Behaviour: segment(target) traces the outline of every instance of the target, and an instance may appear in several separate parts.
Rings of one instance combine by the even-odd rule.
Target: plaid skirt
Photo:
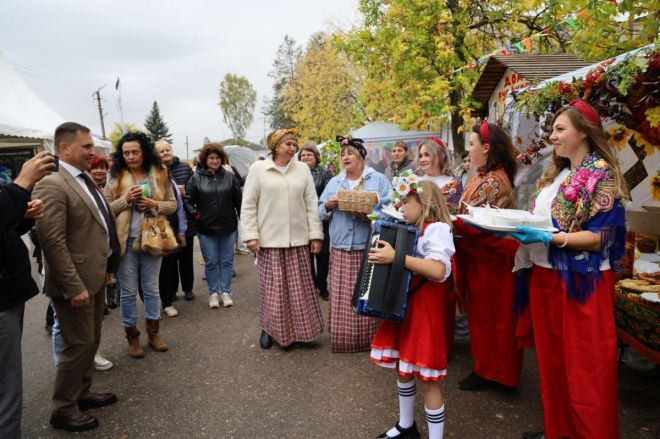
[[[369,350],[371,341],[380,321],[374,318],[359,315],[353,311],[351,302],[355,284],[358,276],[364,250],[348,250],[332,249],[330,257],[329,292],[329,330],[331,337],[332,352],[356,352]]]
[[[323,332],[323,320],[311,273],[311,263],[309,246],[299,246],[290,248],[264,248],[259,251],[257,257],[257,269],[259,276],[260,316],[261,328],[267,332],[279,345],[285,347],[295,342],[312,342]]]

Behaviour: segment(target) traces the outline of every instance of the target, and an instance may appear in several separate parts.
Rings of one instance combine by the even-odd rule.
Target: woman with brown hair
[[[241,225],[241,236],[249,249],[257,254],[257,269],[259,276],[260,316],[261,330],[260,345],[264,350],[272,347],[273,338],[283,348],[297,342],[310,342],[316,339],[323,329],[322,317],[311,274],[310,261],[310,251],[315,254],[320,251],[323,239],[323,230],[317,211],[317,195],[308,166],[294,159],[298,146],[298,134],[296,129],[281,129],[269,134],[267,141],[270,153],[266,159],[255,162],[251,167],[244,186]]]
[[[558,233],[523,227],[511,235],[522,243],[517,259],[522,267],[530,267],[528,295],[521,294],[517,309],[524,309],[519,324],[519,333],[533,339],[538,360],[545,433],[523,433],[523,439],[571,437],[613,439],[618,437],[617,356],[617,340],[614,316],[614,286],[613,263],[623,255],[625,240],[625,215],[623,201],[627,196],[624,180],[595,109],[583,101],[575,100],[555,113],[550,140],[554,148],[553,164],[541,178],[533,212],[551,219]]]
[[[320,297],[324,300],[328,301],[328,286],[327,282],[329,262],[330,239],[329,234],[329,221],[323,220],[323,227],[324,239],[322,248],[319,254],[313,255],[312,268],[312,273],[315,285],[319,292]],[[318,198],[323,192],[323,191],[333,176],[331,172],[321,165],[321,156],[315,144],[308,143],[303,146],[298,155],[298,159],[309,166],[315,186]]]
[[[233,305],[233,299],[231,295],[231,287],[233,268],[234,248],[237,237],[238,216],[240,215],[242,196],[238,181],[234,175],[226,170],[223,164],[227,159],[223,145],[218,143],[207,143],[199,154],[199,162],[195,172],[186,185],[185,198],[187,207],[194,219],[201,251],[205,261],[205,271],[209,294],[209,308],[214,309],[219,308],[219,299],[221,299],[225,308]]]
[[[460,238],[457,242],[457,285],[466,300],[471,352],[473,359],[472,373],[458,385],[461,390],[479,390],[495,383],[510,387],[517,387],[519,383],[524,351],[518,348],[515,335],[516,321],[513,311],[516,278],[512,271],[514,258],[518,245],[515,241],[501,238],[490,233],[468,226],[459,219],[455,223],[455,235]],[[462,197],[458,213],[467,213],[467,207],[488,205],[499,208],[515,208],[515,201],[513,181],[516,170],[515,152],[510,136],[499,126],[484,121],[470,133],[470,154],[472,166],[477,168],[476,174],[469,180]]]

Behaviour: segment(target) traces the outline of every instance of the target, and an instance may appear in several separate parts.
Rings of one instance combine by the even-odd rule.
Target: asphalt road
[[[208,309],[206,286],[202,278],[203,266],[196,263],[196,300],[187,302],[180,296],[175,306],[181,314],[174,318],[162,317],[161,332],[171,350],[158,354],[146,346],[146,334],[141,338],[146,352],[145,358],[137,360],[128,357],[118,310],[112,310],[105,318],[100,352],[116,364],[113,369],[95,374],[93,390],[115,392],[120,400],[117,404],[94,411],[101,425],[93,431],[73,435],[79,437],[118,439],[139,438],[374,438],[397,422],[398,402],[393,372],[374,365],[368,360],[368,353],[331,354],[329,336],[325,332],[316,343],[286,351],[277,347],[264,351],[258,345],[259,332],[257,277],[252,255],[237,255],[234,285],[234,308]],[[448,375],[441,385],[447,408],[445,438],[517,439],[523,431],[543,429],[536,364],[533,350],[526,352],[521,386],[515,391],[488,390],[476,393],[457,390],[457,383],[470,372],[469,345],[458,345],[448,365]],[[54,374],[49,337],[44,332],[44,318],[47,301],[41,294],[27,303],[23,341],[24,389],[23,433],[25,438],[66,438],[73,434],[52,429],[48,423]],[[639,439],[660,438],[660,378],[657,373],[644,375],[621,366],[620,371],[620,411],[622,438]],[[416,420],[425,433],[426,427],[421,396],[416,405]],[[322,302],[322,310],[327,315],[327,304]],[[200,255],[196,246],[195,262]]]

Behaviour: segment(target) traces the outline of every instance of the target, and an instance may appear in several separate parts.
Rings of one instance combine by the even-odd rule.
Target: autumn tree
[[[108,139],[111,143],[114,149],[123,135],[129,132],[133,132],[142,131],[136,124],[129,122],[124,123],[123,126],[120,122],[115,122],[113,126],[113,130],[109,133]]]
[[[509,43],[512,36],[524,37],[543,29],[537,18],[545,11],[540,1],[510,0],[495,0],[487,2],[478,2],[463,0],[361,0],[359,8],[364,22],[349,32],[341,41],[343,47],[353,60],[365,68],[366,76],[361,95],[368,117],[392,121],[406,128],[437,129],[441,123],[450,118],[455,149],[460,152],[464,144],[461,133],[465,119],[469,117],[473,103],[468,98],[479,73],[474,69],[454,70],[478,61],[483,54]]]
[[[296,63],[302,54],[302,50],[291,36],[285,35],[284,40],[278,48],[275,59],[273,62],[273,70],[267,74],[273,81],[273,97],[266,100],[264,113],[269,119],[269,127],[274,130],[291,127],[295,124],[286,112],[284,106],[284,92],[288,87],[296,87],[295,69]]]
[[[570,0],[562,2],[548,2],[541,21],[549,29],[553,30],[553,36],[562,36],[560,50],[576,54],[586,60],[599,61],[654,42],[660,29],[660,0],[634,0],[616,1]],[[562,23],[561,30],[557,29],[556,23]]]
[[[169,129],[160,112],[159,107],[156,101],[154,101],[150,112],[145,119],[144,125],[152,142],[155,142],[162,139],[172,142],[172,137],[169,131]]]
[[[658,32],[660,0],[626,0],[619,2],[584,0],[548,1],[534,0],[494,0],[487,2],[460,0],[361,0],[359,10],[364,21],[341,39],[342,46],[352,59],[365,68],[366,74],[361,96],[368,117],[392,121],[404,127],[434,129],[450,114],[454,146],[460,152],[464,144],[460,132],[475,103],[470,101],[469,96],[479,74],[477,67],[484,55],[498,49],[511,49],[513,44],[529,37],[532,52],[572,52],[588,59],[601,59],[653,41]]]
[[[244,138],[247,131],[253,120],[253,114],[256,103],[256,93],[252,85],[246,77],[229,73],[224,78],[220,85],[220,98],[219,105],[223,114],[223,119],[232,132],[234,138]]]
[[[315,141],[321,141],[333,138],[338,134],[346,133],[363,121],[358,103],[359,83],[361,69],[349,61],[345,54],[337,50],[330,35],[318,32],[312,36],[294,68],[295,82],[289,83],[283,93],[284,112],[289,116],[300,131],[303,138]]]

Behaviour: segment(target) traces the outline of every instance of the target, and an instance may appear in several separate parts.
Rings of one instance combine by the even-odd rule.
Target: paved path
[[[373,438],[393,425],[398,416],[394,373],[371,364],[367,353],[331,354],[328,334],[323,334],[316,343],[287,352],[277,347],[264,352],[258,345],[259,327],[256,276],[253,256],[241,255],[236,258],[237,277],[234,283],[235,307],[209,310],[202,266],[197,264],[196,300],[188,302],[181,298],[174,304],[181,314],[175,318],[162,317],[161,331],[170,348],[169,352],[157,353],[146,347],[146,337],[142,336],[146,357],[137,361],[128,356],[117,309],[105,318],[101,352],[116,364],[112,370],[95,374],[94,390],[115,392],[120,400],[115,405],[94,411],[101,423],[99,428],[74,437],[120,439],[137,438]],[[445,438],[517,439],[523,431],[540,430],[542,423],[536,366],[533,351],[527,351],[520,390],[509,393],[493,390],[473,394],[457,390],[457,382],[470,372],[469,347],[459,345],[448,366],[449,375],[442,386],[447,408]],[[65,438],[73,435],[52,429],[48,424],[52,386],[54,375],[49,340],[43,328],[46,299],[40,295],[27,304],[24,337],[24,396],[23,429],[25,438]],[[660,438],[660,380],[620,368],[622,437],[633,439]],[[422,401],[418,397],[416,420],[426,430]],[[327,313],[325,301],[321,308]],[[196,248],[195,261],[200,256]]]

